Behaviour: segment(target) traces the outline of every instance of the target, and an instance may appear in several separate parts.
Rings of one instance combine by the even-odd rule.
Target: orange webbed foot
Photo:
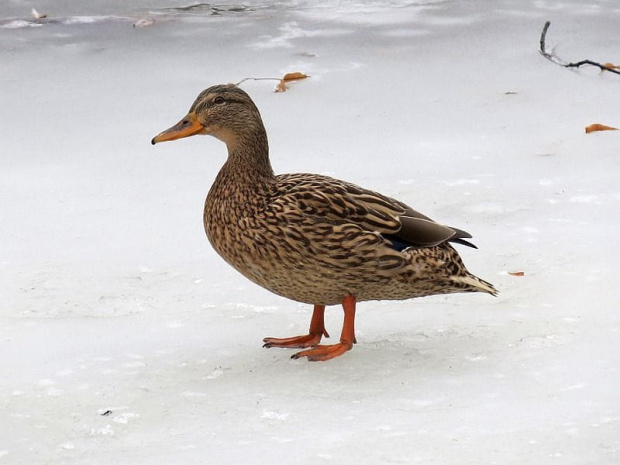
[[[356,300],[354,296],[350,295],[344,298],[342,302],[344,313],[343,327],[340,339],[340,343],[331,345],[317,345],[312,348],[294,354],[291,358],[296,359],[306,357],[310,361],[326,361],[342,355],[351,349],[356,342],[354,326]],[[311,329],[311,333],[316,332]]]
[[[324,321],[324,316],[325,306],[321,305],[315,305],[308,335],[285,338],[272,338],[270,337],[263,339],[264,344],[264,348],[278,347],[283,348],[300,348],[313,347],[319,344],[323,336],[330,338],[325,328]]]
[[[324,334],[327,338],[329,336],[325,330],[322,333],[314,334],[285,338],[272,338],[270,337],[262,339],[264,343],[263,348],[269,348],[275,347],[282,348],[304,348],[317,346],[320,342]]]
[[[319,345],[311,349],[299,352],[291,356],[292,359],[296,359],[306,357],[310,361],[326,361],[342,355],[351,349],[354,343],[344,342],[339,342],[341,343],[330,345]]]

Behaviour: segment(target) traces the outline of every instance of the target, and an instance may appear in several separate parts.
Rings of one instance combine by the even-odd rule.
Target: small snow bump
[[[91,429],[90,434],[92,436],[102,435],[105,436],[113,436],[115,433],[112,427],[113,426],[109,424],[101,428],[95,428]]]
[[[123,367],[128,368],[138,368],[145,367],[146,365],[146,363],[141,361],[135,361],[131,362],[128,362],[123,364]]]
[[[474,205],[463,208],[468,212],[479,214],[489,213],[490,214],[500,214],[505,213],[505,208],[498,204],[486,203]]]
[[[408,400],[408,403],[416,407],[420,408],[427,407],[433,405],[437,403],[438,402],[434,400],[424,399],[410,399],[412,400]]]
[[[60,448],[67,450],[71,450],[75,449],[75,444],[71,442],[67,442],[60,445]]]
[[[444,181],[443,183],[450,187],[468,185],[475,185],[480,183],[480,179],[457,179],[459,180],[451,181]]]
[[[577,390],[584,388],[584,387],[588,385],[585,383],[581,383],[573,385],[572,385],[565,388],[561,389],[561,393],[562,392]]]
[[[103,375],[110,375],[118,373],[118,370],[114,369],[104,369],[99,371],[99,373]]]
[[[190,398],[205,397],[208,395],[207,394],[203,392],[191,391],[184,391],[182,394],[183,397]]]
[[[49,388],[46,392],[46,395],[50,397],[57,397],[65,393],[64,392],[64,391],[60,389],[52,387],[53,388]]]
[[[282,413],[278,411],[274,411],[264,410],[261,416],[262,418],[276,420],[283,421],[287,419],[289,415],[289,413]]]
[[[124,412],[113,418],[113,421],[117,423],[123,424],[127,424],[131,419],[138,418],[139,414],[131,412]]]
[[[598,199],[598,195],[577,195],[579,196],[574,196],[569,199],[570,202],[575,203],[590,203],[594,202]]]
[[[208,380],[216,379],[223,375],[224,373],[224,371],[223,370],[218,368],[219,369],[216,369],[211,373],[210,374],[205,376],[205,379],[210,379]]]

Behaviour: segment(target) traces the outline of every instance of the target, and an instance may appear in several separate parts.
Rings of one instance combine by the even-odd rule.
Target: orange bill
[[[198,121],[194,112],[190,112],[186,117],[173,126],[154,137],[151,142],[153,145],[160,142],[170,141],[191,136],[200,133],[204,130],[204,126]]]

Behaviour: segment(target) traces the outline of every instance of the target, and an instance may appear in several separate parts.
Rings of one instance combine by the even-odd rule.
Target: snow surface
[[[243,2],[249,8],[170,9],[189,5],[182,0],[114,1],[40,0],[36,5],[20,0],[7,0],[0,18],[0,141],[0,374],[0,463],[15,464],[299,464],[341,463],[506,464],[620,464],[620,303],[617,292],[620,133],[583,133],[591,122],[618,126],[619,77],[592,69],[566,70],[544,59],[536,52],[543,21],[552,20],[547,41],[564,60],[618,61],[619,3],[615,0],[327,1]],[[243,85],[260,107],[270,136],[272,162],[277,172],[307,171],[331,174],[401,199],[437,220],[471,231],[480,250],[459,249],[470,270],[500,288],[501,296],[451,295],[401,302],[372,302],[359,305],[356,348],[328,364],[289,360],[290,351],[260,348],[262,337],[303,334],[312,309],[267,293],[235,273],[208,246],[201,225],[202,200],[225,157],[225,147],[215,139],[198,137],[152,147],[149,139],[178,120],[203,88],[248,77],[276,76],[299,70],[313,76],[282,94],[273,93],[273,82],[248,82]],[[343,313],[336,306],[328,311],[328,330],[337,338]],[[50,17],[36,22],[30,18],[31,6]]]

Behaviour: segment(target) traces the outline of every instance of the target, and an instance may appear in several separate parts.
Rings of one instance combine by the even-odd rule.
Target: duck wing
[[[354,224],[366,231],[379,233],[392,244],[392,248],[400,251],[410,247],[418,248],[435,246],[447,241],[476,247],[463,239],[472,237],[467,232],[439,224],[403,203],[379,193],[362,188],[356,185],[326,176],[303,174],[287,174],[278,176],[278,188],[275,197],[271,199],[273,206],[292,218],[300,214],[307,218],[313,218],[318,222],[336,224]]]

